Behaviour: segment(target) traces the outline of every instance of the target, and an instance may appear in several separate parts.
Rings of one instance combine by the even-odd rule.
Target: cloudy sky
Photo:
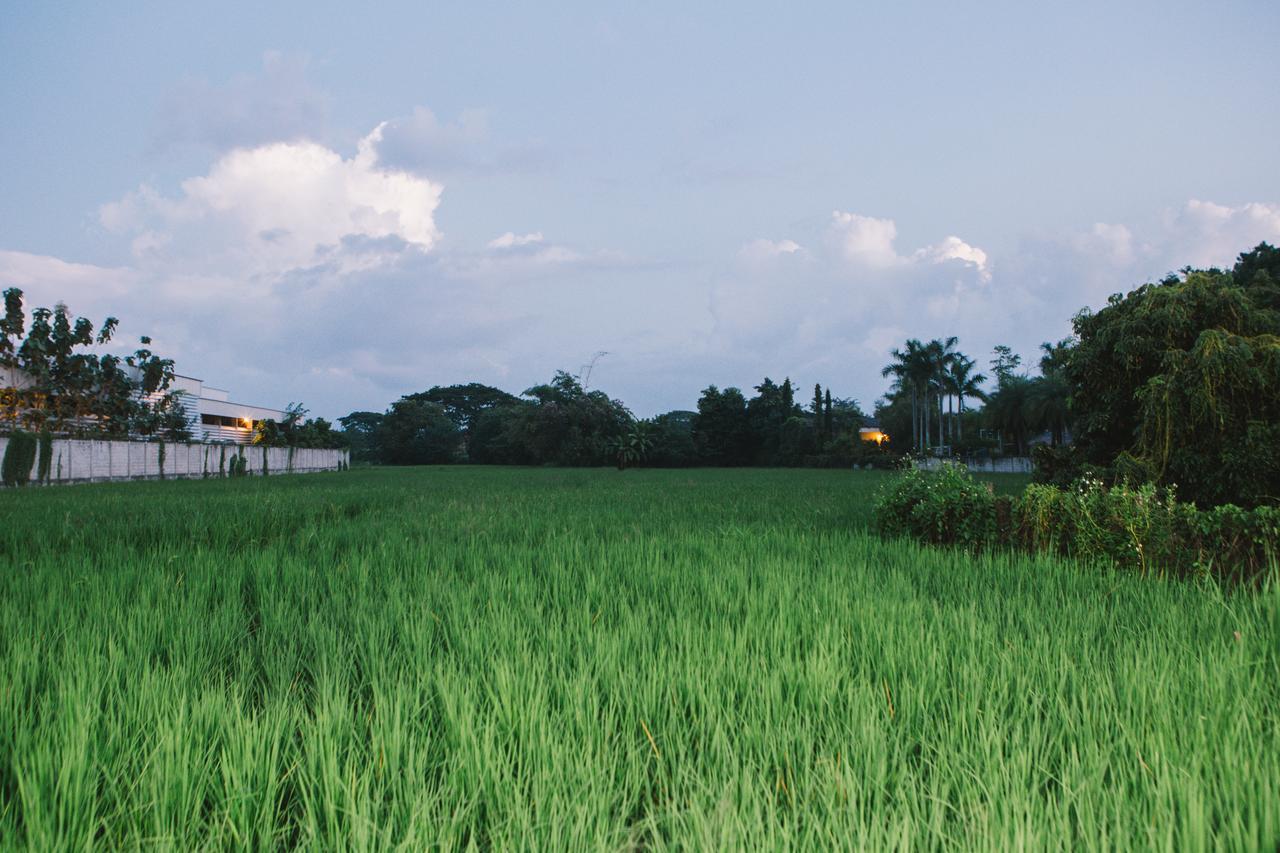
[[[603,352],[591,380],[644,415],[692,406],[706,384],[754,386],[765,374],[873,402],[885,389],[878,370],[901,339],[955,334],[983,362],[996,342],[1025,352],[1066,334],[1075,311],[1184,265],[1225,265],[1260,240],[1280,241],[1280,6],[1272,2],[925,3],[695,4],[403,4],[6,4],[0,37],[0,286],[20,286],[39,304],[63,300],[78,314],[120,316],[122,335],[150,334],[184,372],[233,391],[233,399],[273,406],[299,400],[326,417],[372,408],[433,384],[479,380],[517,392]]]

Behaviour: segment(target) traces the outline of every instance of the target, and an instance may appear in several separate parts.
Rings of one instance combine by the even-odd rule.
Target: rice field
[[[1244,592],[1140,578],[1049,559],[968,556],[879,540],[864,530],[880,474],[825,471],[654,471],[422,468],[240,480],[112,484],[0,492],[0,847],[44,850],[98,848],[523,849],[1050,849],[1275,850],[1280,832],[1280,586]]]

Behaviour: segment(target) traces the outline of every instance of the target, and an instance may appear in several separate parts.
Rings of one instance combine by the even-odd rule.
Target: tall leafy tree
[[[1242,255],[1235,271],[1187,270],[1112,298],[1097,313],[1083,312],[1073,321],[1078,342],[1066,365],[1077,432],[1076,440],[1089,461],[1161,483],[1176,484],[1182,495],[1202,505],[1230,502],[1252,505],[1280,499],[1280,324],[1280,287],[1268,269],[1275,250],[1261,246]]]
[[[703,391],[697,405],[697,412],[692,422],[692,436],[700,458],[707,464],[717,466],[740,466],[750,464],[752,451],[751,428],[747,408],[747,401],[739,389],[732,387],[721,390],[713,385]]]

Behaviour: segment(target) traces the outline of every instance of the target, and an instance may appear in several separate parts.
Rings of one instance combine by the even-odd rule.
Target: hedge
[[[907,536],[926,543],[959,546],[973,551],[1004,548],[1037,553],[1053,553],[1080,559],[1105,559],[1118,566],[1147,574],[1175,576],[1212,576],[1232,581],[1259,578],[1275,565],[1280,551],[1280,508],[1268,506],[1247,510],[1230,504],[1204,510],[1177,500],[1172,492],[1149,485],[1108,487],[1098,480],[1083,479],[1067,490],[1044,484],[1031,484],[1019,498],[996,497],[989,486],[976,482],[962,465],[945,465],[937,472],[910,471],[884,488],[874,510],[877,529],[885,536]]]

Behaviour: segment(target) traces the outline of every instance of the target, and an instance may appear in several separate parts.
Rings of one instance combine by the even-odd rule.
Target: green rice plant
[[[1274,849],[1280,827],[1280,582],[1233,588],[1149,578],[1053,556],[936,549],[873,535],[870,510],[885,474],[828,470],[579,470],[460,467],[352,470],[348,475],[119,483],[0,493],[0,819],[0,849],[659,849]],[[997,494],[1022,489],[1026,478],[991,479]]]

